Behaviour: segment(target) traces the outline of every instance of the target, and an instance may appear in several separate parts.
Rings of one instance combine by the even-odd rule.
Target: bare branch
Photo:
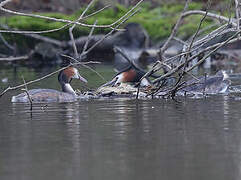
[[[181,80],[183,79],[186,72],[186,69],[188,65],[189,53],[188,55],[187,53],[186,58],[182,72],[179,76],[179,77],[176,83],[173,88],[170,92],[171,92],[171,96],[172,98],[176,95],[176,91],[177,93],[179,86],[180,88],[182,84]],[[196,31],[192,39],[188,48],[188,51],[190,51],[193,45],[193,43],[198,33],[205,18],[206,18],[207,12],[206,13],[203,18],[202,18]]]
[[[4,90],[0,93],[0,98],[6,93],[11,90],[15,90],[23,87],[27,85],[35,83],[47,78],[61,71],[62,70],[63,70],[71,66],[78,65],[83,64],[81,65],[98,63],[100,62],[95,62],[91,61],[89,62],[83,63],[77,62],[79,63],[73,63],[65,67],[59,69],[44,76],[40,78],[24,83],[26,84],[21,84],[13,87],[9,87]]]
[[[231,24],[235,27],[238,25],[234,22],[233,21],[232,19],[219,15],[212,13],[208,12],[207,15],[208,17],[216,19],[220,21],[223,21]],[[206,11],[196,10],[193,10],[185,12],[182,16],[182,18],[192,15],[205,15],[206,13]]]
[[[93,26],[90,32],[84,45],[84,47],[81,54],[80,59],[82,59],[82,55],[85,54],[86,50],[87,50],[90,39],[94,31],[94,26]],[[96,25],[98,21],[96,20],[94,24],[95,25]]]
[[[233,38],[237,36],[241,31],[236,32],[233,36],[232,36],[225,41],[221,43],[218,43],[205,49],[205,51],[209,50],[214,48],[215,49],[211,51],[200,60],[193,66],[186,70],[188,72],[195,68],[196,67],[204,62],[206,58],[210,56],[212,53],[216,51],[223,46],[232,40],[234,40]],[[160,77],[155,79],[153,82],[155,83],[164,79],[167,77],[168,77],[172,75],[178,71],[184,66],[186,62],[182,63],[178,66],[172,69],[172,70]],[[194,56],[193,57],[188,59],[188,63],[189,62],[196,57],[198,56],[196,55]]]
[[[239,2],[238,0],[235,0],[235,11],[237,22],[237,30],[241,29],[240,28],[240,15]],[[237,36],[240,37],[240,35]]]
[[[0,4],[0,10],[4,11],[5,12],[16,15],[31,17],[39,18],[49,20],[58,22],[67,23],[67,24],[62,27],[50,30],[44,31],[16,31],[4,30],[0,30],[0,33],[17,33],[24,34],[29,33],[34,34],[47,33],[56,31],[64,28],[71,24],[76,24],[85,27],[105,28],[109,28],[114,29],[113,27],[124,19],[138,7],[144,0],[141,0],[134,6],[123,16],[116,21],[111,24],[107,25],[91,25],[82,23],[75,21],[71,21],[69,20],[56,18],[44,16],[33,14],[29,14],[25,13],[17,12],[3,8],[3,6],[12,1],[10,0],[6,0],[1,3]],[[81,20],[83,19],[78,19]]]
[[[120,27],[119,26],[125,22],[131,17],[137,13],[137,12],[141,10],[139,9],[135,9],[137,10],[133,10],[135,11],[133,12],[128,16],[123,19],[120,23],[121,24],[116,25],[115,28],[114,28],[108,33],[104,36],[91,47],[86,51],[83,55],[87,54],[91,51],[98,45],[106,38],[112,34],[115,30],[118,30],[116,29]]]
[[[4,38],[0,32],[0,40],[2,40],[2,41],[6,47],[12,50],[16,49],[8,43]]]
[[[162,47],[161,49],[161,53],[162,55],[167,48],[170,42],[173,38],[175,36],[176,36],[177,31],[181,23],[181,21],[183,17],[183,15],[187,9],[188,8],[189,0],[186,0],[186,1],[182,14],[177,21],[171,33],[171,34],[165,43]]]
[[[32,111],[32,108],[33,104],[32,99],[28,91],[28,90],[24,77],[22,76],[23,81],[25,86],[25,89],[21,89],[26,92],[28,98],[30,103],[30,111]]]
[[[203,22],[207,16],[207,12],[208,14],[207,10],[206,13],[201,20],[197,29],[190,43],[188,51],[190,51],[193,45],[194,41],[196,38],[200,30],[201,26]]]
[[[25,60],[29,59],[29,55],[23,55],[25,56],[12,57],[0,58],[0,61],[12,61]]]
[[[218,50],[220,48],[226,44],[239,34],[241,33],[241,31],[239,31],[232,36],[222,43],[221,42],[219,46],[218,46],[213,50],[206,55],[194,65],[187,70],[187,72],[191,71],[193,69],[203,63],[206,59],[208,57],[214,52]]]
[[[102,80],[106,81],[106,79],[99,73],[92,68],[82,63],[81,66],[82,66],[90,70],[98,75]],[[62,54],[61,56],[66,57],[76,62],[77,63],[78,63],[80,62],[76,59],[70,56]],[[94,63],[97,64],[101,62],[96,63],[98,62]]]
[[[97,11],[83,17],[82,18],[82,19],[86,19],[99,13],[100,12],[101,12],[106,9],[112,6],[110,5],[106,5],[108,6],[105,6],[102,8],[98,10]]]
[[[76,26],[76,24],[73,24],[72,27],[69,28],[69,32],[73,47],[75,56],[76,59],[78,57],[78,53],[77,49],[73,35],[73,30]],[[85,9],[77,20],[78,21],[80,21],[91,6],[94,2],[96,0],[92,0]]]

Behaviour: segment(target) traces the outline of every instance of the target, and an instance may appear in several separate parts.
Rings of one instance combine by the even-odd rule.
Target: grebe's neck
[[[68,93],[75,95],[77,94],[75,92],[69,83],[63,83],[65,84],[61,84],[62,88],[62,91]]]

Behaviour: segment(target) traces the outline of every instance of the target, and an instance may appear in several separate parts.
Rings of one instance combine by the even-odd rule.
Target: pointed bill
[[[88,81],[83,77],[79,74],[78,75],[78,80],[79,78],[82,82],[87,83]]]
[[[74,76],[71,78],[75,78],[81,80],[83,82],[87,83],[87,80],[79,74],[78,70],[75,68],[74,69]]]

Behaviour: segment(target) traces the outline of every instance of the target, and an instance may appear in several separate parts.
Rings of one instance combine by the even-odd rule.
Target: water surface
[[[241,102],[239,94],[217,95],[199,99],[185,98],[179,98],[180,103],[172,100],[157,99],[151,100],[119,99],[92,100],[69,103],[35,104],[31,113],[29,104],[14,104],[10,102],[11,95],[18,93],[14,91],[3,96],[0,100],[0,180],[7,180],[62,180],[70,179],[117,180],[122,179],[129,180],[138,179],[143,180],[147,179],[158,180],[162,179],[173,180],[201,180],[205,179],[220,180],[241,180]],[[14,76],[11,70],[0,72],[0,80],[8,76],[8,83],[0,82],[2,90],[11,83],[16,84],[21,78]],[[43,87],[50,86],[55,89],[59,88],[54,77],[30,87]],[[33,73],[25,79],[41,76],[45,72],[29,72],[23,69],[23,74]]]

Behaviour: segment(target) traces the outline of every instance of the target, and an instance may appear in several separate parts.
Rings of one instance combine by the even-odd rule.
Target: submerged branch
[[[30,103],[30,111],[32,111],[32,108],[33,104],[32,99],[28,91],[28,90],[24,77],[22,76],[23,81],[25,86],[25,89],[21,89],[26,92],[28,98]]]

